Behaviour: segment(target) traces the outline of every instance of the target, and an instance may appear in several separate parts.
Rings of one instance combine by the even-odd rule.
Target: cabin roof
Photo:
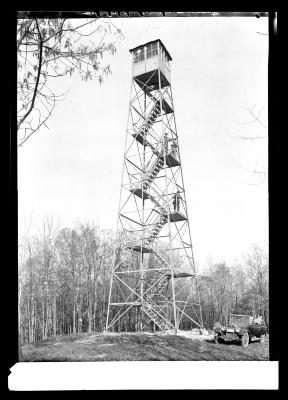
[[[172,59],[172,58],[162,41],[159,39],[155,39],[157,40],[150,41],[146,43],[140,45],[129,50],[131,52],[147,45],[152,43],[159,42],[164,49],[167,54],[169,61],[173,60]]]

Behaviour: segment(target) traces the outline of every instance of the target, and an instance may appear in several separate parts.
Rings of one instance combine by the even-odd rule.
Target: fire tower
[[[106,330],[130,330],[135,331],[177,329],[189,329],[203,326],[202,321],[201,309],[194,262],[178,137],[177,132],[171,86],[170,62],[172,58],[160,38],[129,50],[133,56],[131,91],[122,176],[117,228],[119,240],[115,253],[109,294]]]

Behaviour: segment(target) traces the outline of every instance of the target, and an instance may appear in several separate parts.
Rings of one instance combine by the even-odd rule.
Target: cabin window
[[[146,58],[150,58],[158,54],[157,42],[155,43],[151,43],[147,45],[146,56]]]
[[[146,49],[146,59],[153,57],[158,55],[158,49],[157,44],[159,43],[155,42],[157,43],[151,43],[146,46],[134,51],[133,54],[133,63],[139,62],[144,60],[145,58],[145,54],[144,49]],[[162,48],[160,46],[160,54],[162,59],[165,60],[166,55]]]
[[[153,56],[152,51],[152,44],[148,44],[146,48],[146,57],[147,59],[152,57]]]
[[[169,60],[167,55],[165,52],[165,63],[166,67],[170,70]]]
[[[139,54],[138,55],[138,60],[139,62],[144,60],[144,48],[142,48],[138,50]]]
[[[134,51],[133,54],[133,63],[139,62],[138,61],[138,56],[137,51]]]
[[[157,46],[158,42],[153,43],[151,44],[152,48],[152,55],[154,56],[158,54],[158,48]]]
[[[144,60],[144,48],[136,50],[133,53],[133,63],[134,63]]]

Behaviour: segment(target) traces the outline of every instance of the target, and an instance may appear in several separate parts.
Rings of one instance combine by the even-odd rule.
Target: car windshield
[[[249,321],[250,317],[249,316],[241,315],[231,315],[230,322],[231,324],[239,326],[245,326],[249,325]]]

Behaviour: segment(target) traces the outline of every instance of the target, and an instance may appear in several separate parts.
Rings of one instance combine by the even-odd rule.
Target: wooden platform
[[[145,200],[150,198],[152,202],[156,200],[145,191],[142,191],[141,187],[136,189],[131,189],[130,192],[136,195],[140,198],[144,198]],[[187,218],[185,215],[178,211],[170,213],[170,221],[173,222],[178,222],[187,220]],[[143,192],[143,196],[142,194]]]
[[[148,91],[158,90],[159,88],[159,82],[157,69],[156,69],[137,76],[134,76],[134,79],[136,82],[143,90]],[[163,88],[167,86],[170,86],[170,83],[161,71],[160,70],[161,87]]]
[[[132,246],[131,244],[131,246],[127,245],[127,248],[131,249],[138,252],[141,252],[141,246],[139,245]],[[144,246],[142,246],[142,253],[151,253],[151,249]]]
[[[179,166],[180,164],[180,162],[171,154],[173,153],[169,153],[166,157],[166,162],[167,166],[172,167]],[[164,157],[159,157],[163,160],[164,160]]]
[[[146,138],[144,141],[144,136],[139,133],[137,134],[132,134],[132,135],[137,141],[143,145],[149,146],[156,155],[159,155],[159,151],[156,150],[153,145],[151,145],[149,141]],[[169,153],[166,157],[166,163],[168,167],[172,167],[179,166],[180,164],[179,160],[176,159],[175,156],[172,155],[172,153]],[[164,157],[162,156],[161,155],[160,159],[164,160]]]
[[[183,272],[181,273],[182,272],[173,274],[174,278],[180,278],[193,277],[194,275],[187,273]],[[170,274],[166,274],[169,279],[170,279],[172,275]]]
[[[177,212],[172,212],[174,213],[170,213],[170,221],[175,222],[183,221],[187,220],[187,217],[182,214],[183,213]]]

